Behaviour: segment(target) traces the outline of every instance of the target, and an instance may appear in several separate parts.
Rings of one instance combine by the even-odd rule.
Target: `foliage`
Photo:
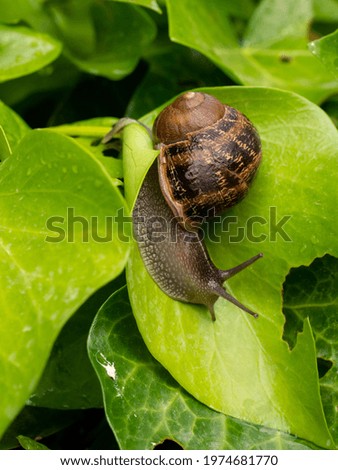
[[[18,440],[23,449],[28,450],[48,450],[48,448],[44,445],[28,437],[21,435],[19,437],[18,435]]]
[[[280,91],[228,87],[224,89],[211,90],[217,97],[243,111],[255,124],[261,136],[265,158],[254,186],[245,201],[227,213],[225,220],[236,217],[237,236],[241,226],[246,228],[247,236],[228,250],[235,233],[223,231],[221,226],[215,227],[215,237],[218,241],[210,246],[212,256],[224,270],[261,251],[269,262],[262,261],[228,282],[229,287],[236,298],[245,298],[245,302],[255,311],[262,312],[257,323],[228,302],[219,300],[216,305],[217,323],[212,325],[205,308],[188,305],[171,300],[158,289],[144,268],[137,250],[133,250],[127,270],[129,295],[140,331],[150,351],[191,394],[214,409],[244,420],[291,432],[323,446],[328,445],[325,421],[320,418],[322,414],[318,390],[317,374],[305,365],[314,361],[315,355],[312,335],[308,326],[304,326],[303,335],[299,335],[296,347],[290,352],[282,338],[283,328],[280,291],[290,266],[309,264],[314,257],[336,250],[334,220],[326,219],[326,226],[332,234],[323,236],[323,214],[333,214],[336,210],[330,198],[321,198],[321,206],[316,205],[319,193],[335,193],[328,173],[334,165],[337,152],[337,135],[327,116],[316,107],[300,98]],[[126,191],[129,172],[134,170],[128,159],[139,161],[144,149],[130,126],[125,132]],[[247,222],[254,213],[256,223],[262,226],[253,237]],[[318,178],[317,189],[312,195],[303,191],[312,184],[314,171]],[[274,219],[280,223],[284,220],[284,234],[273,232]],[[332,145],[314,144],[315,140],[322,143],[328,134],[328,129],[332,129]],[[288,134],[289,128],[298,129],[297,136],[291,142]],[[277,114],[280,122],[272,128],[266,125]],[[298,249],[307,245],[311,230],[311,245],[305,250]],[[293,204],[295,197],[301,204],[301,210]],[[195,374],[187,374],[187,361]],[[293,422],[297,398],[297,422]],[[252,375],[251,371],[258,368],[263,372]],[[322,431],[323,441],[316,440]],[[291,173],[293,188],[289,192]],[[308,123],[315,122],[316,130]],[[307,146],[307,142],[312,142],[312,149]],[[320,189],[321,181],[326,187]],[[307,158],[312,151],[312,159]],[[156,316],[153,308],[155,302]]]
[[[338,68],[337,37],[338,6],[336,0],[266,0],[216,1],[96,0],[21,0],[16,2],[0,0],[0,214],[0,276],[2,284],[0,342],[0,448],[57,448],[65,445],[59,436],[77,423],[87,422],[86,448],[150,449],[168,438],[186,449],[297,449],[334,448],[336,441],[336,391],[337,251],[336,165],[338,137],[333,122],[337,117]],[[222,268],[230,267],[262,250],[265,258],[227,283],[228,291],[260,314],[257,321],[221,299],[216,304],[217,321],[212,324],[205,308],[174,301],[161,292],[145,270],[132,236],[131,211],[144,177],[157,154],[146,129],[140,124],[129,125],[122,134],[122,153],[100,141],[119,116],[130,115],[150,127],[160,109],[182,91],[198,87],[244,112],[258,129],[263,145],[263,163],[248,197],[225,215],[220,224],[206,226],[207,247],[215,263]],[[105,431],[109,443],[102,437],[108,423],[114,434]],[[82,446],[73,436],[72,447]]]

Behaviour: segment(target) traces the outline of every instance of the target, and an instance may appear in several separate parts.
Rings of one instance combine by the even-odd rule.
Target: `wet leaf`
[[[309,44],[309,48],[312,53],[319,58],[326,68],[338,79],[338,29],[336,32],[326,36],[320,39]]]
[[[35,406],[62,409],[82,409],[102,407],[102,395],[97,378],[88,358],[87,349],[87,341],[89,329],[96,313],[105,301],[121,284],[124,280],[124,276],[120,276],[92,295],[69,320],[63,328],[53,346],[49,359],[39,383],[27,403]]]
[[[337,409],[335,405],[338,399],[337,380],[337,334],[338,330],[337,317],[338,265],[338,259],[327,255],[323,258],[317,259],[308,267],[304,266],[292,269],[286,280],[284,287],[284,305],[283,309],[286,319],[284,330],[284,337],[292,348],[296,343],[298,334],[302,329],[305,318],[309,318],[315,337],[322,398],[325,412],[332,435],[338,440],[336,424],[337,420]]]
[[[227,217],[210,232],[208,246],[214,262],[223,269],[235,266],[260,251],[264,252],[264,258],[229,281],[226,286],[231,294],[260,315],[257,321],[225,301],[219,300],[216,305],[216,322],[212,323],[205,308],[173,301],[158,288],[145,269],[137,249],[133,253],[128,265],[127,278],[132,307],[141,333],[150,351],[185,389],[198,399],[214,409],[246,421],[293,433],[323,447],[333,446],[326,424],[319,393],[315,346],[309,322],[305,321],[293,350],[282,340],[283,324],[281,288],[290,267],[308,263],[327,252],[337,253],[336,221],[337,209],[330,194],[335,194],[334,163],[337,157],[337,133],[331,122],[322,110],[299,96],[281,91],[265,89],[227,87],[207,90],[223,101],[241,110],[253,121],[261,136],[263,148],[263,161],[257,178],[247,198],[227,213]],[[137,126],[128,126],[124,132],[124,148],[126,193],[130,206],[134,200],[146,163],[151,161],[151,143]],[[153,112],[146,117],[145,122],[151,121],[157,113]],[[136,164],[142,161],[143,171]]]
[[[44,445],[26,436],[21,435],[17,437],[17,438],[21,446],[26,450],[48,450],[48,448]]]
[[[62,46],[58,41],[47,35],[40,33],[28,28],[20,26],[10,26],[0,25],[0,82],[27,75],[40,69],[56,59],[61,52]]]
[[[199,402],[186,392],[150,354],[143,342],[131,312],[126,287],[112,295],[97,314],[90,333],[88,345],[90,358],[101,383],[104,399],[107,418],[122,449],[153,449],[155,445],[167,439],[177,442],[186,449],[302,449],[311,448],[311,444],[297,439],[293,436],[271,429],[263,428],[228,417],[214,411]]]
[[[128,254],[128,244],[119,237],[119,228],[115,217],[120,209],[126,210],[125,203],[114,181],[97,161],[81,147],[69,138],[49,131],[32,131],[23,138],[10,157],[0,166],[1,207],[0,258],[2,320],[0,329],[1,369],[0,394],[0,427],[1,433],[17,414],[35,387],[45,365],[54,342],[63,325],[86,299],[99,288],[118,275],[124,267]]]
[[[79,4],[75,2],[71,7],[71,12],[68,5],[55,5],[52,12],[52,16],[57,28],[57,35],[64,44],[66,56],[83,71],[96,75],[100,75],[114,80],[118,80],[131,73],[136,66],[144,49],[154,39],[156,32],[155,24],[145,11],[134,6],[115,2],[97,2],[87,1],[86,4]],[[81,22],[83,29],[82,34],[86,40],[87,47],[84,49],[82,37],[78,32],[79,15],[85,18],[85,23]]]
[[[251,18],[243,38],[238,38],[229,19],[226,4],[223,0],[217,0],[210,3],[206,0],[199,1],[197,6],[192,6],[191,0],[183,0],[179,2],[168,0],[169,32],[172,40],[197,50],[208,57],[236,82],[242,85],[275,87],[296,92],[317,103],[324,101],[330,95],[338,91],[338,81],[328,75],[325,67],[312,56],[306,45],[308,40],[306,35],[312,17],[311,0],[263,0],[258,6]]]

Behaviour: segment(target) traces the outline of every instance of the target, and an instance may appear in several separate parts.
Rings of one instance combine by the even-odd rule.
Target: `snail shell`
[[[190,230],[197,230],[203,221],[223,212],[243,199],[247,192],[261,161],[261,143],[258,133],[249,119],[237,110],[222,103],[212,96],[197,92],[188,92],[179,97],[159,114],[153,126],[154,141],[160,149],[158,164],[159,179],[162,192],[173,213],[184,227]]]

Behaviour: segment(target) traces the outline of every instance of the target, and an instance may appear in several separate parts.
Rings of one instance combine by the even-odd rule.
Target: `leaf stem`
[[[97,137],[102,137],[108,133],[111,129],[111,127],[105,126],[97,126],[75,125],[59,125],[61,126],[49,127],[48,129],[53,131],[59,133],[71,136]]]

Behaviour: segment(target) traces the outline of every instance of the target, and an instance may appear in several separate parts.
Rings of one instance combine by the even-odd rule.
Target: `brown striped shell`
[[[174,215],[183,226],[190,230],[197,230],[203,221],[223,212],[243,199],[258,168],[261,158],[261,143],[258,133],[249,119],[237,110],[222,103],[210,95],[197,92],[188,92],[179,97],[169,106],[162,111],[155,121],[153,129],[154,139],[160,149],[158,164],[159,179],[162,192]]]

